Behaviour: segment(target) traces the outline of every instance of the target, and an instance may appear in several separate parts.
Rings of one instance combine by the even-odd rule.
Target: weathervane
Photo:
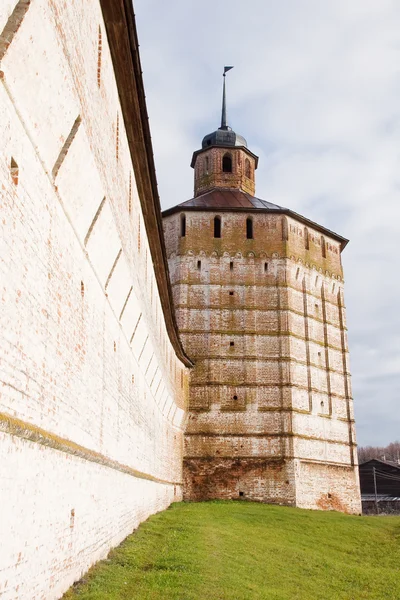
[[[225,83],[226,73],[230,70],[234,68],[233,66],[224,66],[223,78],[223,95],[222,108],[221,125],[220,129],[227,130],[228,128],[227,124],[226,111],[226,88]]]

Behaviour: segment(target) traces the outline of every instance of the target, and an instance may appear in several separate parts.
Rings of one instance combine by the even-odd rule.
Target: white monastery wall
[[[167,331],[146,232],[146,222],[138,194],[100,4],[83,0],[65,3],[57,0],[7,1],[0,8],[0,198],[0,470],[2,479],[0,530],[0,596],[6,600],[54,600],[150,514],[166,508],[170,502],[181,499],[183,427],[187,381],[186,367],[177,357]]]

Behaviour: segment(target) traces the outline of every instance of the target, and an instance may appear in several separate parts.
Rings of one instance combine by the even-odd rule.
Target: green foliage
[[[400,596],[400,517],[366,517],[348,516],[340,513],[311,511],[245,502],[176,503],[167,510],[152,517],[144,523],[103,561],[90,570],[83,580],[64,596],[64,600],[321,600],[398,600]]]

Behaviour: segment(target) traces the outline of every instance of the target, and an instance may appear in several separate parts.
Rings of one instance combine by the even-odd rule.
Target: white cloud
[[[351,242],[343,254],[346,281],[349,334],[358,435],[360,443],[385,443],[399,437],[400,412],[397,408],[400,389],[400,318],[398,312],[400,286],[397,268],[398,225],[400,214],[400,5],[397,0],[336,0],[332,2],[317,0],[257,0],[243,1],[194,0],[135,0],[144,76],[161,199],[165,208],[191,198],[193,186],[193,173],[189,166],[192,152],[200,147],[202,137],[219,126],[222,66],[231,63],[236,67],[228,76],[228,119],[235,130],[245,136],[251,149],[261,157],[257,177],[257,195],[293,209],[349,238]]]

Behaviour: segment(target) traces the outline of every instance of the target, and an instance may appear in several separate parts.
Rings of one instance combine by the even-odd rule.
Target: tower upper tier
[[[254,196],[255,190],[255,170],[258,165],[258,157],[249,150],[245,138],[234,131],[227,125],[226,106],[226,94],[225,73],[232,67],[226,67],[224,74],[221,126],[215,131],[205,136],[202,141],[202,148],[194,152],[191,164],[195,171],[194,194],[198,196],[214,188],[237,189]]]

